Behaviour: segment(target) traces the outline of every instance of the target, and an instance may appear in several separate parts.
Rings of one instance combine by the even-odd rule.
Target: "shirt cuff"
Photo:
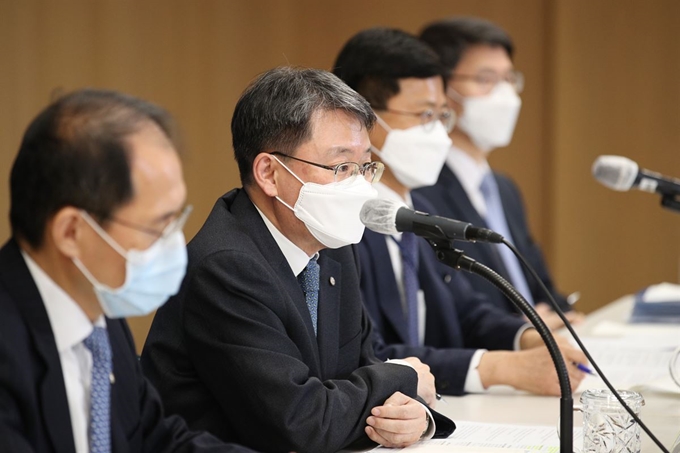
[[[415,370],[415,368],[409,363],[405,360],[401,359],[388,359],[387,358],[386,363],[401,365],[409,367]]]
[[[521,327],[518,330],[515,336],[513,344],[513,350],[517,351],[521,350],[520,344],[520,340],[523,333],[528,329],[533,329],[534,327],[530,324],[526,324]]]
[[[426,415],[429,421],[428,426],[425,432],[421,436],[420,440],[427,440],[431,439],[434,435],[436,428],[435,422],[433,417],[427,405],[423,404],[427,414]]]
[[[464,391],[467,393],[481,393],[486,390],[482,384],[478,369],[479,364],[483,355],[488,350],[480,349],[475,351],[470,361],[464,385]]]

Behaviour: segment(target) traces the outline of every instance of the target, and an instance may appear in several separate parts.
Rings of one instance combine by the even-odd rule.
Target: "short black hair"
[[[44,109],[31,123],[26,130],[10,174],[10,220],[13,237],[26,241],[32,248],[40,248],[43,244],[46,224],[57,211],[66,206],[80,208],[92,214],[100,221],[105,222],[117,208],[130,201],[135,195],[131,180],[130,151],[127,138],[150,124],[157,125],[177,149],[177,136],[173,120],[165,110],[149,102],[116,91],[84,89],[63,96]]]
[[[420,34],[420,38],[432,48],[439,56],[448,76],[458,64],[464,52],[470,47],[476,45],[501,46],[507,53],[512,61],[514,50],[514,46],[511,38],[503,29],[491,22],[483,19],[472,17],[457,17],[434,22],[426,26]]]
[[[312,131],[311,118],[318,111],[342,111],[357,119],[368,131],[372,128],[376,119],[374,114],[365,99],[332,74],[323,70],[304,68],[280,67],[265,72],[253,81],[241,96],[236,105],[231,125],[234,156],[239,168],[241,181],[244,187],[252,183],[252,168],[255,157],[260,153],[266,151],[278,151],[291,156],[299,146],[311,139]]]
[[[333,67],[333,72],[352,88],[365,97],[374,109],[381,110],[386,108],[389,99],[399,93],[399,79],[410,78],[428,78],[438,76],[444,77],[444,71],[437,56],[429,47],[416,37],[399,29],[376,27],[361,31],[352,37],[341,50]]]

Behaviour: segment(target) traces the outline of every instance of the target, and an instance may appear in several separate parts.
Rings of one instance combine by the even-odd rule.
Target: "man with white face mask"
[[[364,229],[358,215],[365,201],[377,196],[372,184],[380,178],[384,166],[371,160],[368,132],[376,119],[365,100],[328,72],[310,69],[278,68],[264,73],[249,86],[238,101],[232,120],[233,144],[243,186],[221,197],[201,230],[189,245],[189,269],[182,291],[156,314],[142,357],[143,369],[158,386],[169,410],[183,415],[191,426],[203,427],[224,439],[236,440],[263,451],[334,452],[352,443],[372,440],[386,446],[405,446],[438,433],[446,436],[452,431],[451,422],[414,399],[417,395],[433,405],[435,397],[434,380],[428,368],[415,358],[389,364],[377,360],[372,349],[371,325],[361,303],[356,254],[352,245],[360,240]]]
[[[559,395],[559,386],[552,362],[538,335],[519,318],[499,310],[487,303],[483,296],[473,291],[465,277],[439,263],[427,242],[410,232],[387,237],[366,229],[360,245],[361,285],[364,302],[381,337],[376,339],[376,352],[379,357],[401,357],[414,354],[431,367],[440,393],[457,394],[468,392],[482,392],[490,386],[502,384],[536,393]],[[413,193],[412,189],[435,183],[451,144],[446,133],[453,125],[444,91],[443,69],[436,54],[418,39],[398,29],[374,28],[360,32],[349,40],[340,53],[334,65],[335,73],[366,98],[377,113],[379,125],[370,134],[373,152],[386,164],[381,183],[375,184],[380,197],[394,200],[430,213],[433,209],[423,197]],[[586,359],[581,352],[565,346],[562,351],[574,362],[582,362]],[[572,385],[575,389],[584,375],[573,365],[570,370]]]
[[[182,228],[190,209],[184,208],[186,193],[171,120],[165,111],[140,99],[110,91],[84,90],[61,97],[41,113],[28,128],[11,171],[10,189],[12,238],[0,249],[0,451],[16,453],[73,452],[77,453],[246,452],[251,449],[224,444],[212,436],[188,431],[183,421],[176,416],[164,418],[160,400],[153,386],[143,377],[130,332],[123,317],[150,313],[178,290],[186,269],[187,256]]]
[[[512,58],[514,49],[511,39],[502,29],[487,21],[474,18],[458,18],[431,23],[423,31],[420,36],[440,57],[447,74],[447,96],[458,117],[456,126],[450,133],[453,144],[437,182],[433,187],[423,188],[420,192],[433,204],[440,215],[491,228],[510,240],[527,259],[561,307],[573,322],[583,317],[572,310],[565,298],[555,287],[539,247],[531,237],[520,192],[517,187],[508,177],[492,171],[487,161],[488,156],[494,149],[507,146],[511,141],[521,106],[520,94],[524,84],[523,75],[513,67]],[[532,303],[551,328],[561,328],[562,321],[545,302],[547,296],[506,246],[493,244],[461,244],[461,248],[471,257],[495,269],[510,281],[527,300]],[[508,312],[520,314],[500,291],[478,276],[471,276],[470,281],[475,289],[487,295],[491,303]]]

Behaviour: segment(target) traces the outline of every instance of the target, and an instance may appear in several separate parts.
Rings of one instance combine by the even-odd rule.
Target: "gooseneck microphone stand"
[[[561,394],[560,405],[560,453],[573,453],[573,403],[572,394],[568,372],[564,359],[550,330],[533,308],[510,283],[490,268],[465,255],[462,251],[454,248],[451,241],[445,240],[441,241],[427,240],[435,251],[438,261],[457,270],[463,270],[480,276],[498,288],[529,320],[536,329],[546,345],[557,371]]]

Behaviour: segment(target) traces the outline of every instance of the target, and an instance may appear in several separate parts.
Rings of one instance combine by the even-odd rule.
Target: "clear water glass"
[[[641,428],[612,394],[609,390],[585,390],[580,397],[584,419],[583,426],[583,453],[639,453],[641,449]],[[644,403],[643,397],[638,392],[623,390],[618,390],[619,395],[638,416]]]

